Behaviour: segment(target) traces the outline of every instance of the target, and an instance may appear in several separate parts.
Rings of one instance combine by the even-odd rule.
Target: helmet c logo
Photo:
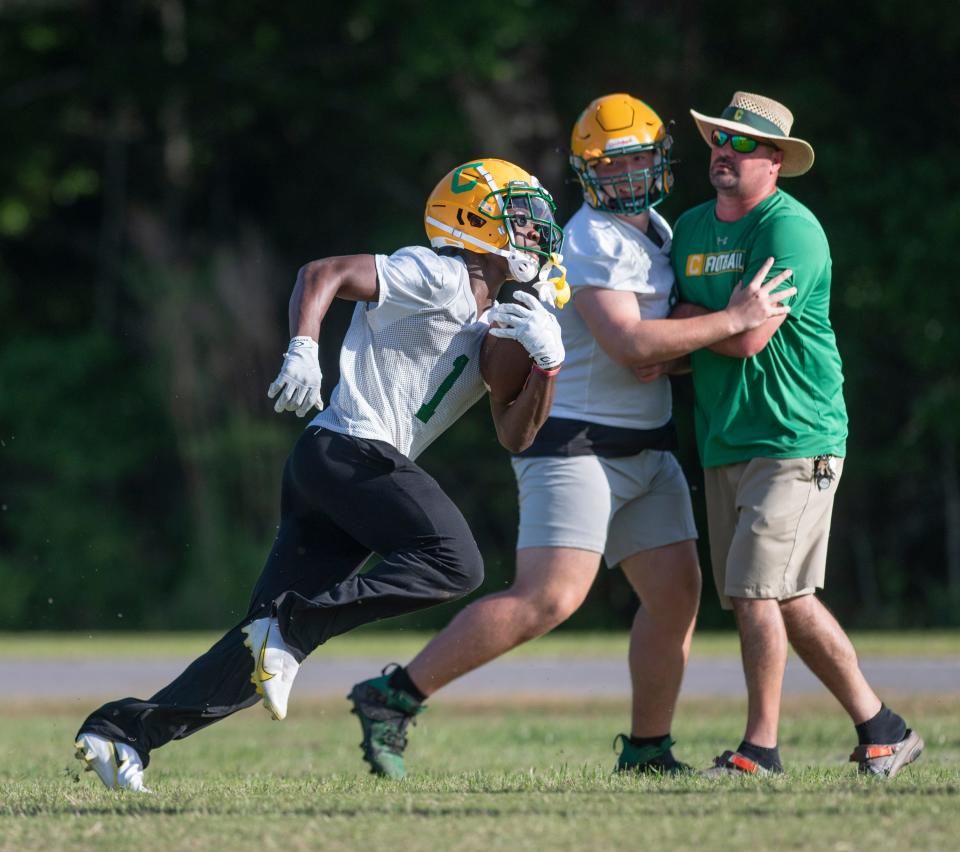
[[[457,194],[469,191],[477,185],[478,181],[477,179],[470,180],[464,183],[460,183],[460,177],[463,171],[467,169],[484,165],[481,160],[480,162],[468,163],[457,168],[453,173],[451,183],[451,189],[453,193]]]

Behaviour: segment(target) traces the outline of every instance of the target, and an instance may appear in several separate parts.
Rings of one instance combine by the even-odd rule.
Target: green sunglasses
[[[741,135],[733,135],[725,131],[717,129],[712,129],[711,138],[713,144],[718,147],[723,147],[729,141],[732,149],[737,153],[748,154],[754,152],[759,145],[766,145],[775,149],[776,146],[768,142],[755,139]]]

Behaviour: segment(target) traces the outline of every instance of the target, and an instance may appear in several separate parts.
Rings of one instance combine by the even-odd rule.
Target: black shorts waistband
[[[651,430],[630,429],[565,418],[550,417],[540,429],[532,445],[517,457],[572,456],[592,455],[613,458],[635,455],[645,450],[676,451],[678,447],[676,428],[672,419],[662,426]]]

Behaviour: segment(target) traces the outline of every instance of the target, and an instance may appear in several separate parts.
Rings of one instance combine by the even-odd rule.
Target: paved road
[[[31,662],[0,660],[0,703],[41,698],[114,698],[124,696],[147,697],[180,673],[188,659],[115,660],[99,659],[80,661],[43,660]],[[451,697],[480,698],[508,695],[514,697],[620,697],[630,694],[626,661],[607,658],[574,660],[518,657],[496,661],[450,685],[443,693]],[[865,674],[875,689],[886,692],[960,694],[960,658],[866,658],[861,661]],[[385,661],[381,659],[355,659],[326,661],[318,657],[306,661],[295,686],[297,695],[317,697],[344,696],[353,683],[377,674]],[[743,696],[743,676],[739,658],[709,658],[690,662],[683,687],[685,696]],[[818,694],[825,690],[801,662],[790,660],[786,671],[785,692],[793,694]]]

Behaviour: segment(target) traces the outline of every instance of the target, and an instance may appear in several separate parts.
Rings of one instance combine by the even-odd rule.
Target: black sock
[[[398,666],[391,674],[388,680],[388,685],[392,688],[400,690],[413,697],[418,703],[422,703],[426,697],[411,679],[406,669]]]
[[[757,745],[744,740],[738,747],[737,752],[758,764],[766,770],[782,771],[782,766],[778,746],[768,748]]]
[[[882,744],[895,744],[905,739],[907,727],[904,719],[897,714],[892,712],[886,705],[881,705],[881,709],[875,716],[856,726],[859,744],[863,745]]]
[[[633,746],[638,748],[653,747],[655,748],[660,747],[666,742],[672,744],[672,739],[669,733],[651,737],[642,737],[630,736],[629,741]],[[676,761],[669,746],[664,751],[655,757],[647,761],[645,765],[668,767],[672,766]]]
[[[630,736],[629,740],[632,745],[637,747],[654,746],[659,746],[662,742],[670,737],[669,733],[651,737],[642,737]]]

